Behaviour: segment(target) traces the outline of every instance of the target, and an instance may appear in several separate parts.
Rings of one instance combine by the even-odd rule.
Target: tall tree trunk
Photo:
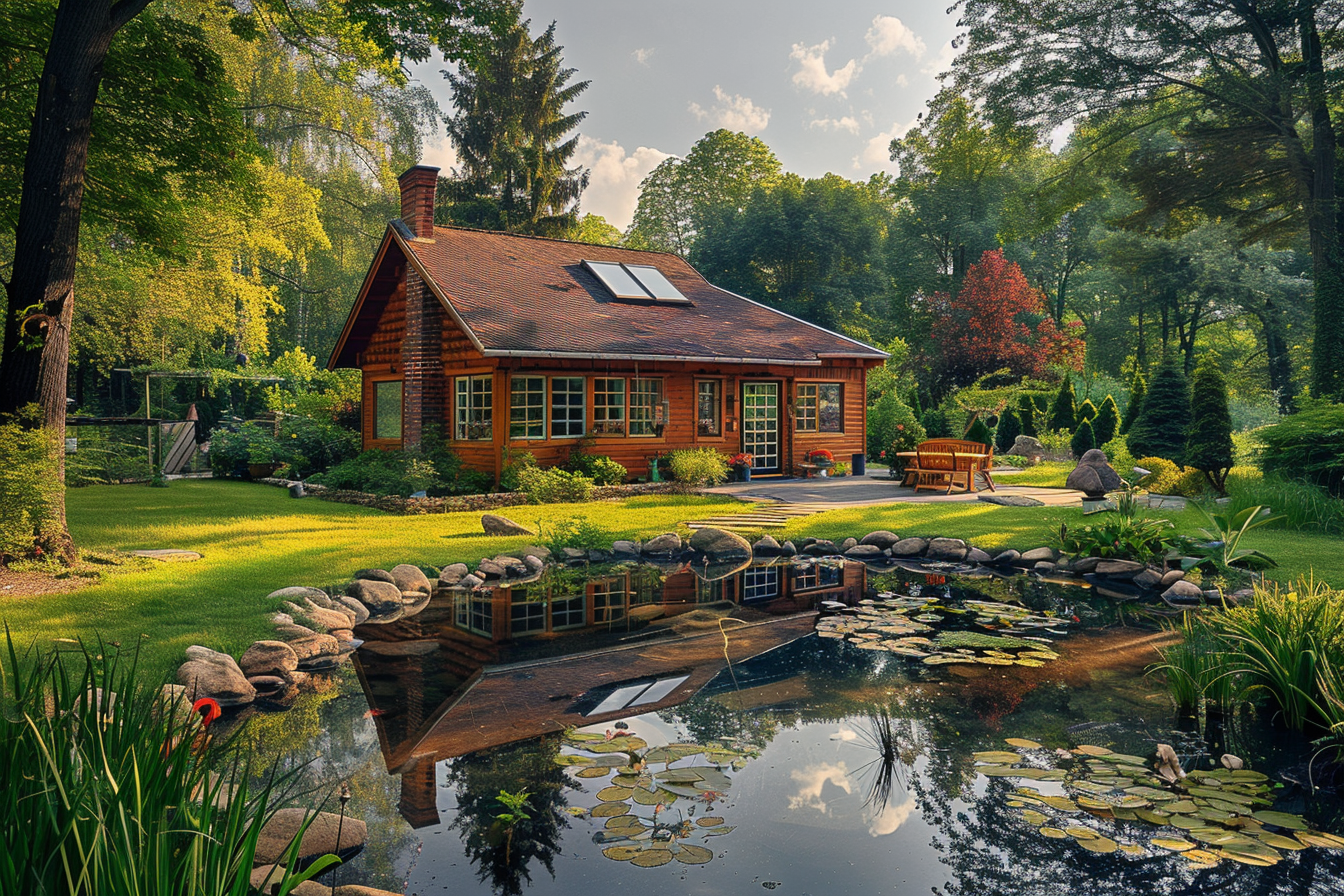
[[[33,402],[40,406],[42,426],[49,431],[62,478],[70,330],[73,318],[73,286],[92,115],[110,44],[117,31],[148,5],[148,0],[61,0],[56,12],[50,46],[46,54],[26,155],[11,277],[7,287],[3,356],[0,360],[0,412],[13,412]],[[65,520],[63,493],[54,512],[59,521],[60,543],[48,546],[69,559],[74,555]]]
[[[1286,414],[1294,412],[1296,394],[1292,379],[1292,370],[1288,342],[1285,336],[1282,317],[1273,301],[1267,301],[1264,308],[1257,312],[1265,339],[1268,378],[1271,391],[1275,394],[1280,412]]]

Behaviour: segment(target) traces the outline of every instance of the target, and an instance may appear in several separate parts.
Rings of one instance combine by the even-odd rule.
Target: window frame
[[[548,411],[549,391],[547,377],[526,374],[510,375],[509,386],[509,424],[508,437],[510,441],[541,441],[547,438]],[[541,419],[533,419],[532,411],[539,411]],[[540,396],[540,403],[533,403],[532,396]],[[524,415],[521,421],[515,418],[520,410]],[[521,394],[524,400],[523,404],[518,405],[518,398]],[[525,385],[520,393],[518,386],[520,381]],[[536,434],[528,434],[532,427],[536,427]],[[518,434],[516,427],[521,427],[522,434]]]
[[[551,630],[556,631],[584,628],[587,624],[588,596],[584,590],[574,594],[552,595],[549,602],[549,610]],[[572,621],[577,614],[578,622]]]
[[[605,436],[626,436],[628,427],[628,391],[626,377],[592,377],[593,432]],[[601,387],[605,384],[620,383],[619,391]],[[611,404],[609,398],[618,395],[620,399],[618,404]],[[601,402],[598,396],[608,396],[607,400]],[[612,410],[618,411],[618,416],[611,417]]]
[[[695,386],[696,403],[695,407],[696,419],[696,438],[722,438],[724,434],[724,404],[723,400],[724,388],[723,379],[695,379]],[[707,432],[703,430],[702,425],[704,418],[702,414],[702,390],[703,386],[711,386],[713,393],[713,406],[715,427],[713,432]]]
[[[530,587],[510,588],[509,613],[509,630],[511,638],[525,637],[543,634],[547,631],[549,601],[543,596],[538,598]]]
[[[830,381],[796,382],[794,392],[794,420],[795,432],[836,435],[844,433],[844,384]],[[835,428],[823,428],[823,399],[822,390],[835,388],[836,394],[835,403],[838,416]]]
[[[399,377],[374,379],[370,381],[371,423],[369,433],[371,442],[378,442],[390,444],[401,444],[404,438],[405,422],[405,397],[404,380]],[[397,434],[393,437],[379,435],[379,388],[395,383],[399,388],[399,408]]]
[[[592,582],[590,595],[594,624],[610,624],[623,621],[628,613],[629,594],[624,581],[620,579]]]
[[[575,439],[583,437],[587,431],[587,378],[582,376],[551,376],[548,385],[548,396],[550,415],[547,431],[551,439]],[[571,388],[563,394],[571,400],[576,394],[578,401],[577,406],[572,403],[566,404],[563,408],[564,414],[557,413],[555,384],[559,382],[568,382]],[[557,433],[556,429],[557,423],[571,430],[577,422],[578,432]],[[578,414],[577,420],[573,419],[573,411],[577,408]],[[577,393],[571,389],[574,383],[578,384]]]
[[[629,379],[627,390],[627,436],[634,438],[661,438],[657,421],[660,407],[664,401],[665,391],[665,377],[633,377]],[[652,396],[652,401],[636,403],[636,395],[647,397]],[[649,390],[637,388],[637,383],[640,387],[655,383],[656,388]]]
[[[468,374],[454,378],[454,402],[453,435],[455,441],[493,441],[493,376],[489,374]],[[484,427],[485,435],[471,436],[472,427]],[[471,420],[473,413],[481,413],[481,419]],[[474,387],[483,382],[487,388],[478,390]],[[484,399],[478,407],[474,399],[479,397]]]

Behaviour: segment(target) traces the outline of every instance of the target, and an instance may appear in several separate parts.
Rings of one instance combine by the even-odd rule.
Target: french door
[[[747,382],[742,384],[742,450],[752,456],[752,473],[775,473],[780,471],[779,418],[779,382]]]

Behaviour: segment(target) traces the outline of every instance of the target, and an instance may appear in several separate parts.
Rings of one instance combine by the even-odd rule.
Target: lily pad
[[[613,846],[608,847],[602,851],[604,856],[610,859],[623,862],[630,861],[644,851],[641,847],[624,845]]]
[[[1090,756],[1107,756],[1111,755],[1112,751],[1102,747],[1091,745],[1079,745],[1075,752]]]
[[[1169,838],[1154,838],[1149,842],[1155,847],[1177,852],[1182,852],[1194,849],[1197,844],[1183,839]]]
[[[1021,755],[1015,752],[1003,751],[985,751],[973,753],[973,759],[978,762],[982,762],[994,764],[1014,763],[1022,761]]]
[[[577,766],[590,766],[594,764],[594,760],[588,757],[571,754],[559,754],[554,759],[554,763],[562,767]]]
[[[595,807],[591,811],[591,815],[595,818],[604,818],[626,814],[631,811],[629,806],[622,802],[604,802]]]
[[[656,867],[667,864],[673,860],[673,855],[671,851],[666,849],[645,849],[632,859],[631,863],[640,867]]]
[[[612,774],[614,769],[607,767],[596,767],[588,766],[580,769],[576,774],[579,778],[603,778]]]
[[[1094,839],[1102,836],[1090,828],[1079,826],[1072,826],[1064,829],[1067,834],[1076,840]]]
[[[1187,860],[1198,866],[1210,866],[1215,865],[1219,862],[1220,857],[1217,853],[1202,849],[1192,849],[1179,854]]]
[[[700,865],[708,863],[713,857],[713,852],[705,847],[689,844],[681,844],[679,849],[674,856],[676,860],[685,864]]]
[[[1106,837],[1098,836],[1097,837],[1080,839],[1076,841],[1079,846],[1092,852],[1107,854],[1117,851],[1119,845],[1116,841]]]
[[[1064,839],[1069,837],[1068,833],[1060,828],[1044,826],[1038,829],[1038,832],[1044,836],[1051,839]]]
[[[599,791],[596,796],[601,802],[617,802],[629,799],[633,794],[633,789],[628,787],[614,786],[609,786]]]
[[[1296,831],[1293,836],[1307,845],[1336,850],[1344,850],[1344,838],[1317,831]]]
[[[706,816],[699,818],[696,822],[697,826],[704,828],[705,827],[712,827],[722,825],[724,821],[724,818],[716,816]]]
[[[1260,810],[1251,814],[1255,819],[1265,824],[1299,832],[1308,830],[1307,824],[1298,816],[1282,812]]]
[[[1034,810],[1026,809],[1020,813],[1023,820],[1035,827],[1041,826],[1048,820],[1048,816],[1043,813]]]

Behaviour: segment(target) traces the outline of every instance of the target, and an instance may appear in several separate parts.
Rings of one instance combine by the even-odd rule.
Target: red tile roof
[[[434,240],[409,240],[397,229],[397,241],[409,247],[457,316],[487,354],[560,354],[710,359],[728,362],[754,361],[815,362],[824,357],[885,358],[879,350],[713,286],[682,258],[674,255],[475,230],[434,227]],[[654,265],[692,302],[688,306],[616,300],[580,262],[586,260]]]

